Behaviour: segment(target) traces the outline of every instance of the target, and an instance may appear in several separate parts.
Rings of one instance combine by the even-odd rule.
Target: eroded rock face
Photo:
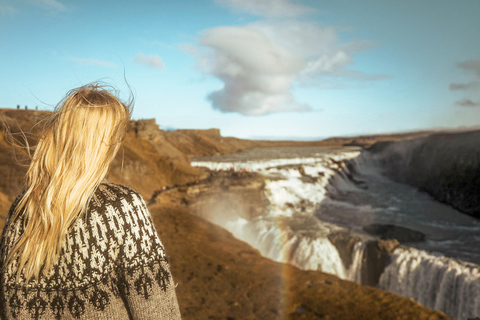
[[[156,123],[155,119],[141,119],[143,120],[134,121],[132,124],[134,128],[137,138],[145,139],[148,140],[158,142],[162,140],[162,136],[159,127]]]
[[[399,242],[395,239],[391,239],[385,240],[379,239],[381,240],[377,240],[369,241],[366,245],[365,250],[363,256],[362,273],[362,279],[361,284],[376,287],[378,283],[380,277],[386,267],[390,262],[390,257],[393,251],[399,246]]]
[[[425,234],[419,231],[414,230],[404,227],[394,225],[390,224],[369,224],[371,225],[364,226],[363,230],[368,233],[376,236],[380,236],[381,239],[397,239],[400,243],[409,242],[418,242],[425,241]]]
[[[346,232],[339,231],[341,232],[335,232],[328,235],[329,241],[335,246],[346,269],[350,268],[352,262],[353,250],[356,243],[360,241],[360,238],[349,233],[345,231]]]
[[[361,284],[376,287],[380,277],[386,267],[390,262],[390,257],[392,253],[400,244],[398,240],[394,239],[379,239],[377,240],[372,240],[367,242],[363,252],[361,268]],[[341,231],[330,234],[328,238],[332,244],[334,244],[347,270],[351,267],[355,244],[361,241],[366,241],[358,236],[352,234],[346,231]]]
[[[406,141],[390,142],[377,142],[368,149],[372,153],[384,170],[386,175],[397,181],[415,186],[433,196],[436,200],[449,204],[458,210],[480,219],[480,198],[478,190],[480,179],[479,161],[480,157],[480,131],[476,131],[455,133],[440,133],[421,138]]]

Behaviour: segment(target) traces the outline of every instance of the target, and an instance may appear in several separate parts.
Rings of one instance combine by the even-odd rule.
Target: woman
[[[37,145],[27,174],[25,191],[17,197],[10,210],[0,242],[0,319],[179,319],[180,315],[173,282],[163,247],[155,230],[151,217],[141,196],[128,187],[103,181],[125,135],[130,116],[130,109],[105,88],[92,84],[71,91],[59,104],[49,120]]]

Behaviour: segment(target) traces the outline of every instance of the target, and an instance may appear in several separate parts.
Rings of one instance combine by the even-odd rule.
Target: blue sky
[[[220,128],[222,135],[246,138],[305,138],[395,132],[434,128],[451,128],[480,125],[480,1],[410,0],[401,1],[379,0],[349,1],[303,0],[204,0],[148,1],[0,0],[0,108],[13,108],[17,105],[50,109],[71,89],[99,79],[118,87],[126,100],[129,93],[125,78],[135,95],[134,119],[155,118],[161,128]]]

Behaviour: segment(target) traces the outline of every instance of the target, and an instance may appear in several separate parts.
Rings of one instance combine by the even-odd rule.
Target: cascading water
[[[346,278],[346,272],[337,250],[326,237],[331,230],[327,226],[322,226],[319,222],[309,219],[308,231],[304,230],[297,232],[288,227],[288,223],[293,219],[289,217],[261,218],[248,221],[241,218],[226,223],[224,227],[231,232],[235,237],[248,243],[259,250],[262,255],[276,261],[290,263],[300,268],[310,270],[319,270],[333,274],[343,278]]]
[[[446,293],[446,283],[456,284],[467,278],[471,286],[450,285],[451,295],[462,298],[453,304],[444,296],[437,294],[433,304],[430,297],[437,288],[432,284],[437,278],[429,278],[417,270],[432,268],[426,261],[436,266],[442,261],[455,261],[451,258],[461,259],[475,263],[480,263],[480,253],[476,246],[480,222],[440,203],[411,187],[396,183],[382,176],[379,169],[381,160],[383,168],[389,162],[373,157],[367,152],[351,148],[272,148],[268,149],[253,149],[243,153],[199,159],[191,165],[206,167],[212,170],[227,170],[232,168],[236,171],[248,170],[260,173],[265,179],[265,195],[269,202],[267,214],[249,220],[239,217],[222,222],[222,226],[257,249],[265,256],[278,261],[290,263],[304,269],[320,270],[334,274],[342,278],[361,282],[367,235],[363,235],[365,241],[359,241],[353,248],[351,265],[346,269],[335,246],[327,239],[328,235],[338,230],[349,230],[357,235],[363,233],[362,227],[374,223],[393,224],[425,232],[426,242],[409,243],[416,251],[397,249],[390,264],[384,272],[379,284],[382,288],[402,295],[409,296],[426,305],[445,312],[451,316],[458,317],[478,315],[478,306],[466,298],[467,291],[475,297],[478,293],[478,287],[476,272],[460,268],[444,275],[450,282],[438,278],[439,283],[444,283]],[[402,284],[409,278],[409,285],[416,294],[411,293]],[[404,261],[418,261],[418,251],[426,256],[418,263]],[[426,260],[427,252],[441,252]]]
[[[392,262],[385,270],[380,278],[379,287],[386,290],[414,299],[425,306],[440,310],[458,319],[474,318],[480,314],[480,274],[478,265],[469,264],[411,248],[398,248],[393,252]]]
[[[191,165],[206,167],[212,170],[232,170],[239,171],[245,170],[260,172],[265,178],[265,193],[269,203],[268,214],[248,221],[239,217],[221,225],[234,234],[237,238],[247,242],[259,250],[265,256],[277,261],[290,263],[303,269],[318,270],[334,274],[345,279],[347,275],[345,268],[336,248],[327,238],[328,234],[341,228],[314,218],[314,214],[318,204],[324,200],[328,183],[332,176],[341,171],[342,161],[353,158],[359,155],[359,151],[354,149],[348,151],[342,150],[331,150],[319,154],[317,149],[312,158],[310,151],[307,157],[299,157],[295,153],[282,159],[270,159],[244,160],[226,159],[229,161],[193,161]]]
[[[357,242],[354,247],[353,253],[352,264],[347,272],[347,279],[359,283],[363,282],[361,280],[362,274],[361,274],[363,262],[364,254],[367,242]]]

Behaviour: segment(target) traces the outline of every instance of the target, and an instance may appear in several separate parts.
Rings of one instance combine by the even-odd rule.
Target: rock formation
[[[381,275],[386,267],[390,262],[390,258],[391,254],[396,247],[398,247],[399,243],[396,239],[384,240],[377,240],[369,241],[366,246],[363,256],[363,260],[361,276],[361,284],[376,287]]]
[[[329,240],[336,248],[339,253],[340,257],[341,258],[346,269],[349,269],[352,263],[353,250],[356,243],[362,240],[357,236],[355,236],[348,232],[335,232],[328,235]]]
[[[409,242],[420,242],[425,240],[425,234],[419,231],[414,230],[404,227],[394,225],[390,224],[369,224],[371,225],[364,226],[363,229],[366,232],[373,235],[378,236],[382,239],[397,239],[400,243]]]
[[[386,174],[395,180],[415,186],[433,196],[436,200],[449,204],[459,210],[472,216],[480,218],[480,199],[478,188],[480,181],[480,131],[470,131],[472,132],[449,133],[439,133],[424,137],[405,141],[391,142],[379,142],[373,145],[369,149],[379,164],[383,166]]]

